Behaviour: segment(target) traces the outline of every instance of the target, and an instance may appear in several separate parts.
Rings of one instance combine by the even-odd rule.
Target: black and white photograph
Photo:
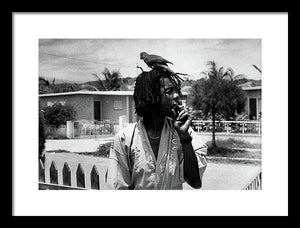
[[[280,97],[276,101],[280,107],[285,107],[287,72],[287,59],[278,64],[272,60],[273,30],[267,31],[263,28],[273,20],[278,20],[278,28],[282,28],[281,47],[276,43],[280,58],[287,58],[287,42],[286,38],[287,14],[227,14],[135,14],[44,14],[15,14],[15,25],[24,24],[36,31],[26,37],[24,26],[14,30],[15,75],[19,75],[22,68],[25,54],[30,52],[31,57],[25,58],[31,68],[25,70],[33,88],[23,92],[19,90],[25,79],[20,76],[15,76],[15,113],[23,112],[22,120],[15,116],[15,126],[29,130],[24,134],[15,133],[15,142],[19,140],[32,149],[24,150],[29,156],[20,153],[20,144],[16,143],[14,154],[15,200],[19,214],[90,215],[129,215],[137,213],[141,215],[201,215],[214,214],[219,215],[269,213],[273,211],[265,209],[274,199],[269,193],[272,187],[282,192],[281,209],[273,209],[275,214],[282,213],[286,207],[286,190],[287,160],[286,138],[277,136],[274,131],[279,125],[270,114],[285,117],[285,108],[278,112],[271,105],[269,99],[275,88],[281,87],[272,98]],[[168,211],[160,209],[154,212],[150,208],[140,212],[136,208],[125,212],[121,208],[128,204],[152,197],[167,203]],[[26,212],[23,196],[27,190],[37,202]],[[148,25],[165,18],[171,21],[168,32],[160,25],[154,29]],[[271,184],[276,178],[272,172],[275,167],[281,176],[282,186],[278,187]],[[58,205],[38,212],[38,205],[41,198],[50,204]],[[183,212],[179,210],[193,200],[183,200],[186,196],[197,200],[188,211]],[[30,162],[30,179],[23,178],[24,162]],[[107,206],[105,210],[87,204],[94,200]],[[254,200],[263,205],[260,211],[255,210]],[[79,212],[73,209],[74,204],[83,204]],[[144,25],[138,28],[134,25],[138,21]],[[183,202],[176,208],[176,198]],[[212,208],[211,201],[218,205],[218,209]],[[196,207],[202,202],[206,209]],[[204,23],[205,19],[211,21],[210,25]],[[29,108],[27,101],[33,103]],[[274,66],[278,75],[274,75]],[[26,191],[20,190],[26,185]],[[228,211],[227,205],[233,206]]]
[[[261,113],[261,40],[257,39],[50,39],[39,39],[39,97],[41,125],[40,140],[40,189],[71,189],[75,188],[96,189],[170,190],[175,189],[227,190],[260,190],[262,186],[261,159],[261,136],[262,130]],[[185,147],[182,143],[190,136],[192,148]],[[190,162],[183,162],[188,155],[193,153]],[[194,170],[188,168],[194,164]]]

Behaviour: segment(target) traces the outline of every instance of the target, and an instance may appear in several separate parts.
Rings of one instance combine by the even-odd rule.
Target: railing
[[[66,136],[67,130],[66,126],[64,125],[62,125],[58,127],[50,125],[51,126],[47,126],[45,129],[46,136],[47,135],[55,135]]]
[[[96,167],[97,162],[86,164],[88,163],[73,162],[69,162],[62,161],[63,168],[57,166],[58,162],[51,159],[47,164],[46,169],[41,161],[39,163],[39,190],[88,190],[92,189],[99,190],[108,189],[104,182],[105,176],[107,173],[105,172],[108,164],[104,165],[102,169]],[[245,190],[262,190],[262,173],[261,168],[254,176],[242,189]],[[77,169],[71,168],[74,164]],[[106,160],[109,161],[109,159]]]
[[[242,189],[247,190],[261,190],[262,188],[262,173],[261,168],[258,173],[254,176],[254,178],[250,180],[250,182]]]
[[[118,124],[117,122],[108,120],[98,121],[86,121],[82,120],[84,121],[74,121],[74,137],[78,137],[92,135],[112,134],[114,133],[114,129],[116,124]]]
[[[53,161],[49,172],[50,174],[50,183],[46,183],[45,179],[45,168],[41,160],[39,160],[39,190],[85,190],[85,188],[80,187],[82,186],[76,186],[78,187],[71,186],[71,175],[67,162],[65,167],[68,167],[65,169],[64,167],[63,172],[63,181],[64,179],[63,185],[59,184],[58,183],[58,171],[55,167],[55,163]],[[80,184],[83,181],[79,181]]]
[[[60,158],[56,159],[51,159],[51,161],[46,162],[44,166],[40,159],[39,164],[39,190],[77,190],[96,189],[94,190],[106,189],[105,182],[105,174],[108,163],[103,165],[99,166],[99,161],[95,160],[95,162],[93,163],[81,161],[77,161],[72,158],[68,160],[59,162]]]
[[[261,123],[260,121],[216,121],[215,124],[215,132],[218,133],[231,133],[250,134],[262,134]],[[191,126],[195,131],[200,132],[212,132],[212,121],[198,120],[193,120]]]
[[[106,134],[114,134],[116,125],[118,125],[118,122],[109,120],[97,121],[80,120],[76,121],[68,121],[67,125],[62,125],[58,127],[52,126],[47,126],[46,129],[46,134],[48,138],[62,137],[71,138],[77,138],[93,136],[101,135]],[[68,123],[69,125],[70,123],[69,128],[68,127]]]

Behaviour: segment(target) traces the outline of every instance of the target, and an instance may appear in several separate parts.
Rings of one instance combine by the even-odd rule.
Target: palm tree
[[[39,77],[39,93],[41,94],[45,93],[49,93],[53,92],[51,88],[50,88],[51,86],[49,81],[44,78],[40,76]]]
[[[98,78],[99,86],[99,90],[107,90],[105,91],[112,90],[120,90],[122,82],[121,79],[121,75],[119,71],[114,71],[110,72],[108,68],[105,68],[103,72],[101,73],[104,75],[105,79],[104,84],[98,75],[96,74],[91,74]]]
[[[235,76],[234,75],[234,71],[231,67],[227,67],[226,70],[227,71],[224,71],[224,67],[220,67],[218,70],[216,64],[214,61],[208,61],[207,63],[207,67],[208,65],[209,67],[207,71],[208,72],[201,72],[208,75],[209,79],[227,80],[229,80],[233,81]]]
[[[212,147],[216,148],[215,133],[215,123],[217,115],[221,113],[225,116],[229,116],[233,115],[231,110],[235,109],[243,103],[243,98],[239,90],[234,83],[235,79],[234,70],[228,66],[225,71],[223,67],[218,68],[214,61],[207,61],[208,70],[200,73],[207,74],[207,80],[206,86],[202,88],[202,92],[207,90],[206,98],[201,102],[206,108],[205,112],[210,112],[212,119]],[[203,103],[207,103],[205,106]]]

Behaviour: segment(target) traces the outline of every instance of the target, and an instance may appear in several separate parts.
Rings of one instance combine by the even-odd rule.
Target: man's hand
[[[190,125],[193,118],[193,113],[187,110],[188,109],[183,109],[185,110],[180,111],[178,116],[175,120],[174,122],[174,126],[180,138],[181,144],[182,142],[183,157],[184,177],[185,181],[191,186],[196,189],[200,189],[202,185],[202,182],[200,177],[199,170],[198,161],[192,145],[190,141],[191,137],[188,131]],[[186,141],[186,143],[184,143],[181,141]]]
[[[190,126],[191,122],[193,118],[193,114],[192,112],[187,110],[188,109],[183,109],[185,110],[180,111],[177,117],[174,122],[174,126],[181,140],[184,140],[189,138],[190,136],[188,130]]]

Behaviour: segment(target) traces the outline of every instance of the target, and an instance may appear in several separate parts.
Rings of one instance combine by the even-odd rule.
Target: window
[[[115,109],[113,110],[122,110],[123,109],[122,106],[122,101],[115,100],[113,104],[114,104],[113,108]]]

